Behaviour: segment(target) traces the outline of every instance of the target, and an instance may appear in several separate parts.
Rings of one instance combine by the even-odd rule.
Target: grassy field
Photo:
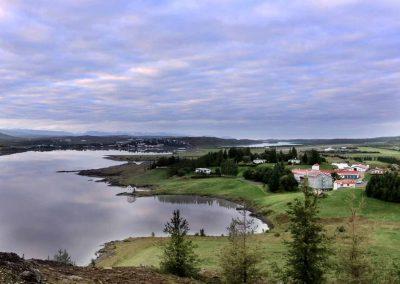
[[[225,197],[232,199],[242,199],[251,200],[261,212],[268,212],[268,216],[276,226],[271,232],[254,236],[252,242],[261,248],[266,256],[265,263],[266,267],[273,260],[281,264],[283,255],[285,251],[284,240],[291,238],[287,232],[287,221],[285,217],[288,202],[292,202],[296,198],[301,198],[301,193],[280,193],[276,194],[266,193],[262,187],[239,179],[231,178],[216,178],[214,179],[174,179],[161,185],[163,193],[174,194],[194,194]],[[388,263],[393,259],[400,259],[400,204],[390,203],[365,197],[365,205],[361,213],[360,223],[369,249],[375,260],[384,263]],[[129,266],[146,265],[159,266],[161,251],[160,245],[165,238],[145,238],[131,239],[117,243],[112,255],[99,261],[99,266]],[[349,213],[347,205],[351,190],[331,191],[326,198],[320,200],[320,215],[329,235],[333,237],[333,247],[338,250],[343,247],[343,238],[337,231],[338,227],[345,225]],[[227,241],[226,237],[196,237],[191,238],[197,246],[196,251],[201,259],[201,267],[216,271],[218,265],[218,260],[220,253]],[[363,189],[354,189],[358,201],[363,195]]]
[[[263,184],[245,180],[242,175],[247,166],[239,166],[239,177],[226,177],[194,178],[190,175],[182,177],[168,177],[166,169],[162,168],[144,171],[135,171],[134,167],[130,167],[119,175],[111,177],[124,184],[147,185],[151,184],[155,186],[155,194],[183,194],[219,197],[238,202],[245,202],[254,210],[266,217],[274,226],[271,232],[254,236],[252,243],[257,244],[266,257],[265,262],[265,268],[273,261],[282,262],[282,256],[286,250],[283,240],[288,240],[290,237],[287,231],[288,225],[286,212],[289,203],[293,202],[296,198],[302,198],[302,194],[298,192],[292,193],[270,193]],[[346,224],[349,215],[348,201],[351,191],[355,191],[357,199],[365,198],[365,204],[360,214],[361,218],[362,235],[365,236],[368,249],[374,257],[374,261],[382,263],[389,263],[394,259],[400,259],[400,204],[390,203],[365,197],[362,189],[356,189],[330,191],[325,198],[320,199],[320,217],[329,234],[333,239],[333,249],[340,250],[344,244],[342,233],[338,233],[337,228]],[[134,238],[119,242],[109,249],[112,253],[98,261],[98,265],[105,267],[112,266],[135,266],[144,265],[159,266],[161,251],[160,245],[164,242],[166,238],[149,237],[147,238]],[[196,251],[201,259],[201,267],[211,270],[217,270],[219,254],[228,240],[224,237],[199,237],[191,236],[192,240],[197,246]],[[362,147],[362,151],[380,151],[381,156],[392,155],[396,151],[367,147]],[[322,169],[331,169],[330,164],[322,165]],[[308,168],[311,166],[293,166],[293,168]],[[272,167],[274,164],[266,164],[262,167]]]
[[[369,152],[367,153],[352,153],[348,154],[344,153],[341,155],[346,157],[346,159],[342,159],[337,157],[332,157],[328,156],[326,159],[329,164],[333,162],[340,162],[359,163],[353,159],[355,158],[353,157],[370,157],[374,158],[379,157],[394,157],[400,159],[400,151],[374,147],[358,147],[358,150],[365,152]],[[366,161],[364,162],[372,167],[388,167],[389,165],[388,163],[382,162],[376,160],[372,160],[370,161]]]

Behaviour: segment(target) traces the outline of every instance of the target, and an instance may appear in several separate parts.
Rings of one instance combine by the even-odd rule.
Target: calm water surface
[[[78,264],[87,264],[102,244],[108,241],[126,238],[130,236],[148,236],[153,232],[159,236],[163,235],[162,230],[174,209],[180,209],[189,222],[192,233],[198,232],[201,228],[205,228],[206,233],[212,235],[226,234],[226,228],[233,217],[239,216],[234,203],[211,198],[184,196],[167,196],[149,197],[134,199],[130,197],[114,195],[124,190],[117,187],[109,187],[103,183],[96,182],[92,179],[71,173],[56,173],[60,170],[78,170],[116,165],[121,163],[104,159],[104,155],[123,154],[125,152],[113,151],[54,151],[52,152],[29,152],[0,157],[0,251],[12,251],[29,258],[43,258],[52,257],[59,247],[67,249]],[[268,228],[260,220],[254,219],[259,231]]]

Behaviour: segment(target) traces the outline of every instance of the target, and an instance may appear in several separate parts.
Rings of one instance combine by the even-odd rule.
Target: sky
[[[82,0],[0,0],[0,128],[22,128],[56,130],[79,132],[90,130],[102,131],[167,132],[194,135],[228,136],[242,138],[315,138],[391,136],[400,135],[400,0],[293,0],[289,1],[173,0],[124,1]]]

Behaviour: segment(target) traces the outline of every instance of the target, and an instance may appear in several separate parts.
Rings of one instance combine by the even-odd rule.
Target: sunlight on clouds
[[[154,76],[159,74],[160,72],[160,70],[156,68],[150,67],[134,67],[129,69],[129,72],[136,74],[144,75],[149,76]]]

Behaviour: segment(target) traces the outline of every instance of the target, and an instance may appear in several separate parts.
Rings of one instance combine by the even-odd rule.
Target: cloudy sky
[[[169,132],[196,135],[208,135],[259,138],[365,137],[389,135],[400,135],[400,0],[273,0],[269,1],[247,0],[240,1],[222,0],[134,0],[119,1],[87,0],[0,0],[0,128],[23,128],[80,131],[92,130],[111,131]]]

